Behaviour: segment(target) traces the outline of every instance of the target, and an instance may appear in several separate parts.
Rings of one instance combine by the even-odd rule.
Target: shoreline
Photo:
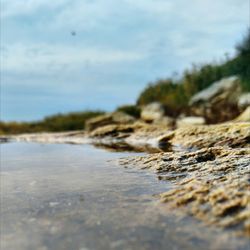
[[[45,143],[90,144],[113,151],[133,151],[149,153],[143,156],[129,157],[119,160],[119,165],[126,167],[135,167],[154,171],[159,180],[168,180],[174,185],[170,190],[160,195],[159,199],[173,208],[186,214],[191,215],[207,224],[228,229],[241,235],[250,236],[250,192],[249,188],[250,160],[250,122],[244,123],[227,123],[211,125],[190,126],[173,130],[167,129],[163,126],[151,126],[150,124],[110,125],[98,128],[94,131],[89,133],[85,131],[75,131],[59,133],[43,133],[1,137],[5,142],[12,141],[18,141]]]

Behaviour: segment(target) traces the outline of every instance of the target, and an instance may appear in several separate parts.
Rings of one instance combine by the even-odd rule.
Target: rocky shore
[[[234,96],[230,95],[231,91],[237,87],[238,80],[235,76],[225,81],[217,82],[214,86],[193,98],[192,107],[199,116],[181,117],[177,120],[165,116],[161,105],[154,103],[143,109],[141,115],[141,119],[136,119],[126,114],[118,112],[103,115],[88,121],[86,125],[87,130],[61,133],[50,133],[28,134],[1,138],[2,141],[14,140],[19,141],[30,141],[46,143],[70,143],[74,144],[89,143],[115,151],[124,150],[147,152],[145,156],[127,158],[119,160],[119,164],[125,167],[135,167],[154,171],[160,180],[171,182],[171,188],[159,196],[168,209],[181,211],[185,214],[191,215],[206,223],[226,228],[245,235],[250,236],[250,119],[248,94],[240,95],[240,90],[235,91]],[[224,119],[226,117],[232,119],[216,124],[208,124],[218,116]],[[222,108],[230,101],[229,108],[234,107],[231,117],[229,111]]]
[[[226,123],[222,124],[194,126],[190,126],[173,130],[168,130],[163,126],[153,126],[138,124],[131,126],[122,127],[121,125],[101,129],[90,134],[101,144],[115,148],[116,143],[125,143],[135,150],[152,152],[151,154],[140,157],[122,159],[118,162],[125,167],[135,167],[143,169],[147,169],[155,171],[159,179],[168,181],[173,184],[171,189],[160,195],[162,201],[168,204],[169,208],[179,208],[187,214],[192,215],[206,223],[232,229],[236,231],[250,236],[250,123]]]
[[[170,190],[160,195],[162,202],[167,203],[169,209],[178,208],[182,209],[186,214],[191,215],[209,224],[232,229],[236,231],[250,236],[250,200],[249,177],[250,149],[226,149],[222,147],[212,147],[190,152],[166,153],[151,154],[146,156],[120,160],[120,164],[124,166],[132,166],[155,171],[159,179],[169,181],[173,184]]]
[[[237,232],[250,236],[250,123],[228,123],[212,125],[189,126],[185,128],[179,128],[172,130],[160,125],[152,125],[140,122],[123,125],[106,125],[96,129],[89,133],[80,131],[65,133],[54,133],[32,134],[13,136],[11,140],[50,143],[90,143],[113,150],[128,150],[149,152],[149,154],[144,156],[121,159],[118,163],[125,167],[134,167],[154,171],[160,180],[168,181],[172,183],[171,189],[160,195],[161,201],[167,204],[169,208],[178,208],[186,214],[191,215],[209,224],[232,229]]]

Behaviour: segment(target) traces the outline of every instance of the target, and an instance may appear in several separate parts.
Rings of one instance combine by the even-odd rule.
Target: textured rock
[[[159,120],[163,118],[165,113],[163,106],[159,103],[155,102],[150,104],[149,104],[142,108],[141,117],[141,119],[147,122],[153,122],[155,120]]]
[[[168,204],[168,208],[178,208],[185,213],[192,215],[206,223],[233,229],[235,231],[250,235],[250,127],[250,123],[228,123],[213,125],[190,126],[171,131],[158,126],[139,130],[126,139],[128,142],[131,137],[136,138],[137,142],[145,138],[152,141],[157,138],[158,146],[165,143],[169,150],[174,152],[162,153],[157,153],[144,156],[123,159],[119,160],[121,165],[153,170],[157,173],[159,179],[167,181],[172,184],[166,192],[160,195],[162,201]]]
[[[173,128],[175,124],[175,120],[173,118],[166,116],[162,117],[158,119],[156,119],[153,121],[153,125],[157,125],[164,126],[168,128]]]
[[[190,101],[191,111],[194,115],[199,116],[205,117],[209,123],[217,123],[225,121],[231,120],[237,116],[239,112],[238,103],[238,99],[242,92],[239,78],[235,76],[231,76],[233,77],[225,78],[212,84],[212,85],[193,96]]]
[[[112,119],[114,123],[121,124],[129,124],[135,122],[135,118],[132,116],[123,112],[117,111],[118,112],[113,112],[112,115]]]
[[[174,135],[171,140],[167,139],[172,145],[179,145],[184,148],[197,149],[205,147],[221,146],[234,148],[237,147],[250,147],[250,123],[226,123],[224,124],[209,125],[186,127],[188,128],[182,128],[175,130]]]
[[[109,125],[98,128],[90,133],[90,137],[95,139],[108,139],[112,137],[112,144],[116,138],[120,143],[122,139],[123,142],[131,146],[140,150],[151,151],[168,151],[195,150],[207,147],[219,146],[236,148],[237,147],[250,147],[250,122],[232,123],[228,123],[212,125],[186,126],[173,130],[168,126],[152,124],[148,124],[140,122],[133,123],[135,124],[119,125]]]
[[[111,114],[103,114],[105,115],[101,115],[90,119],[86,121],[85,126],[85,127],[87,131],[91,131],[99,127],[107,125],[113,123]]]
[[[110,137],[110,136],[118,139],[126,137],[130,135],[136,131],[137,130],[141,129],[141,128],[146,125],[144,123],[136,122],[137,123],[129,124],[113,124],[99,127],[90,133],[90,137],[94,138],[95,137]]]
[[[237,123],[225,123],[223,124],[209,125],[189,126],[178,128],[175,130],[171,130],[171,128],[165,126],[161,126],[153,125],[143,126],[132,133],[124,140],[135,148],[138,144],[141,148],[144,144],[146,147],[150,146],[161,151],[167,151],[196,150],[205,147],[219,146],[236,148],[234,147],[250,147],[250,122],[241,123]]]
[[[201,117],[192,116],[188,117],[185,117],[178,119],[176,123],[177,127],[177,128],[182,127],[188,126],[199,125],[203,125],[205,124],[205,120],[204,117]]]
[[[115,124],[125,124],[132,123],[135,121],[134,117],[131,116],[122,112],[113,112],[115,113],[110,113],[98,116],[87,120],[85,126],[87,131],[92,131],[97,128],[108,125]]]
[[[130,166],[135,166],[144,169],[153,169],[158,175],[159,179],[170,181],[172,184],[171,189],[161,195],[162,201],[169,204],[170,208],[180,208],[185,212],[196,217],[209,224],[230,228],[245,234],[250,235],[250,154],[250,149],[227,149],[220,147],[213,147],[211,148],[206,148],[193,152],[166,153],[150,154],[152,155],[123,159],[119,160],[121,165]]]
[[[241,91],[240,85],[239,78],[235,76],[231,76],[233,77],[225,78],[223,79],[212,84],[212,85],[193,96],[190,102],[191,105],[196,103],[205,102],[205,103],[209,102],[213,103],[219,101],[216,99],[227,98],[229,102],[234,102],[238,100],[239,94]]]

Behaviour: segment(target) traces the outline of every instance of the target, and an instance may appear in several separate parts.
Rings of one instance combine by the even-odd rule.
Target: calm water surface
[[[178,218],[165,209],[164,205],[160,204],[154,195],[166,191],[169,187],[168,182],[159,182],[153,173],[130,168],[126,169],[116,164],[114,160],[121,157],[135,155],[134,153],[118,153],[110,152],[87,145],[59,145],[49,144],[45,145],[32,143],[8,143],[1,146],[1,250],[37,250],[57,249],[66,250],[144,249],[223,249],[227,250],[234,249],[249,249],[250,245],[248,239],[232,237],[229,233],[207,227],[191,218],[184,217]]]

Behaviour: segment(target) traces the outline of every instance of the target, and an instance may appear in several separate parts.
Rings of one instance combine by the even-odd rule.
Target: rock
[[[175,133],[174,137],[169,142],[174,146],[178,146],[184,149],[188,149],[192,150],[207,147],[217,146],[230,147],[234,148],[237,147],[250,147],[250,123],[226,123],[222,124],[210,125],[192,126],[180,128],[174,131]]]
[[[110,124],[112,125],[108,125],[99,127],[90,133],[90,136],[93,137],[101,137],[110,136],[118,138],[120,133],[124,133],[128,134],[133,132],[134,130],[132,129],[134,128],[129,125],[122,125]]]
[[[87,131],[91,131],[97,128],[98,127],[104,126],[109,124],[112,123],[112,118],[111,114],[103,114],[105,115],[101,115],[87,120],[85,124],[85,128]]]
[[[126,142],[134,147],[137,145],[143,146],[144,144],[148,148],[150,146],[161,151],[183,151],[191,150],[191,151],[199,149],[206,147],[218,146],[222,146],[226,148],[246,147],[250,147],[250,122],[246,122],[238,123],[233,122],[229,123],[210,125],[200,125],[186,126],[172,130],[164,126],[149,124],[148,126],[144,126],[136,130],[130,135],[126,138]]]
[[[244,94],[240,95],[238,102],[238,105],[240,109],[244,109],[248,107],[249,105],[250,107],[250,93],[242,93]]]
[[[185,212],[207,223],[222,227],[226,227],[244,234],[250,235],[250,229],[249,225],[250,215],[249,171],[250,163],[250,149],[228,149],[220,147],[203,148],[195,152],[160,153],[124,159],[120,161],[121,165],[138,167],[142,169],[151,169],[157,173],[159,179],[170,181],[174,185],[168,185],[168,191],[160,195],[162,202],[167,203],[167,207],[173,211],[180,207]]]
[[[104,126],[99,127],[91,132],[90,135],[90,137],[94,138],[95,137],[103,138],[108,137],[112,137],[118,139],[119,139],[127,137],[133,133],[137,130],[144,126],[144,124],[139,122],[135,122],[137,123],[129,124],[112,124]]]
[[[241,94],[241,90],[239,78],[235,76],[234,76],[227,78],[223,78],[223,79],[212,84],[212,85],[193,96],[190,102],[191,106],[193,104],[202,102],[209,103],[220,101],[221,100],[216,100],[219,99],[223,98],[228,98],[229,101],[233,102],[237,101],[238,97],[240,92]]]
[[[117,111],[118,112],[113,112],[112,115],[112,119],[114,123],[119,124],[129,124],[135,122],[135,118],[132,116],[123,112]]]
[[[176,123],[177,123],[177,128],[188,126],[199,125],[204,125],[205,123],[205,119],[204,117],[190,116],[189,117],[185,117],[178,119]]]
[[[250,106],[248,106],[245,110],[245,111],[240,114],[235,120],[234,118],[234,121],[239,122],[250,122]]]
[[[140,148],[140,150],[144,149],[144,151],[156,152],[165,151],[197,150],[205,147],[222,146],[227,148],[246,147],[250,147],[250,122],[242,122],[238,123],[234,122],[214,125],[195,125],[183,126],[174,130],[173,130],[165,125],[155,124],[150,124],[139,122],[125,125],[121,124],[117,125],[109,125],[98,128],[90,133],[90,137],[95,138],[101,138],[103,139],[112,137],[112,139],[122,140],[127,144],[135,148]]]
[[[163,142],[159,147],[159,139],[163,136],[167,137],[166,136],[167,133],[174,134],[169,128],[164,125],[148,124],[146,124],[140,128],[136,130],[129,136],[125,139],[126,143],[136,148],[144,149],[145,152],[160,152],[164,150],[170,151],[171,149],[171,144],[170,146],[168,142]]]
[[[205,117],[208,123],[217,123],[234,119],[239,113],[238,104],[238,100],[242,90],[241,89],[240,81],[238,77],[232,76],[233,77],[225,78],[212,84],[212,85],[193,96],[190,101],[191,113],[196,116],[200,116]]]
[[[85,127],[87,131],[92,131],[97,128],[100,127],[107,125],[116,124],[124,124],[133,123],[135,120],[135,118],[129,115],[122,112],[115,112],[107,114],[106,114],[95,117],[90,119],[86,121]]]
[[[173,118],[166,116],[159,118],[154,120],[153,123],[155,125],[165,126],[165,128],[173,128],[175,123],[175,120]]]
[[[141,117],[142,120],[146,122],[153,122],[155,120],[159,120],[163,118],[165,113],[164,107],[159,103],[155,102],[150,104],[149,104],[142,108]]]

